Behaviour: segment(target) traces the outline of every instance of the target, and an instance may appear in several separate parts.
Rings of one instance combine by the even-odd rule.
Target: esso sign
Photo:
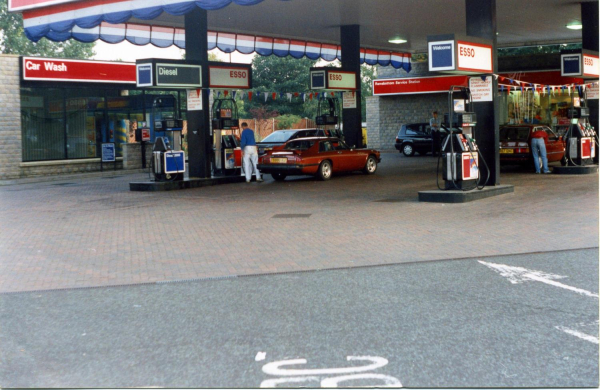
[[[247,79],[247,72],[245,71],[232,71],[234,70],[230,71],[230,78],[236,78]]]
[[[232,66],[223,66],[209,65],[209,84],[211,88],[221,88],[226,89],[230,88],[235,89],[248,89],[251,87],[250,82],[250,69]]]
[[[328,70],[328,81],[327,85],[328,89],[353,90],[355,90],[357,86],[356,81],[356,75],[354,72],[340,71],[334,71]]]
[[[462,71],[474,72],[491,73],[493,72],[492,50],[492,46],[486,45],[459,41],[457,44],[457,54],[458,62],[457,70]]]
[[[583,72],[584,76],[591,77],[598,77],[600,74],[600,61],[599,57],[585,54],[583,56]]]
[[[460,48],[459,55],[465,57],[470,57],[475,58],[475,49],[462,46]]]

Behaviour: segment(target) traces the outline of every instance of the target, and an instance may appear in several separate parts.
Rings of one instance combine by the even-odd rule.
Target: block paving
[[[502,170],[501,183],[515,185],[515,192],[464,204],[419,203],[418,191],[436,189],[436,159],[428,156],[405,157],[397,153],[385,153],[376,175],[368,176],[358,173],[334,176],[331,181],[321,182],[309,177],[290,178],[284,182],[275,182],[266,174],[264,183],[242,183],[167,192],[130,192],[128,182],[148,179],[148,173],[105,172],[94,175],[64,177],[34,182],[30,180],[0,187],[0,293],[120,285],[352,267],[565,250],[598,247],[598,175],[536,175],[524,170],[509,168]]]

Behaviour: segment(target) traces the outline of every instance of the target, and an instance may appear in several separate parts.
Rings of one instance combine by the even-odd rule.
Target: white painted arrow
[[[555,279],[559,279],[566,278],[566,276],[556,275],[514,266],[510,266],[502,264],[490,263],[482,261],[478,262],[485,265],[501,275],[507,278],[511,283],[516,284],[526,281],[536,281],[575,292],[581,295],[597,298],[599,297],[597,294],[581,289],[563,284],[555,281]]]

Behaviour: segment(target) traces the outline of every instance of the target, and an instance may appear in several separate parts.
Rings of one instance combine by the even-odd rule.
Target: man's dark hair
[[[242,124],[242,128],[243,126],[244,128],[248,126],[249,125],[245,122],[243,122]]]
[[[438,114],[438,112],[437,111],[433,111],[433,114]]]

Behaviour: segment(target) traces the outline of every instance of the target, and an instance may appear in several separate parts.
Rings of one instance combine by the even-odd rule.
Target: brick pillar
[[[20,164],[22,160],[21,121],[21,113],[19,56],[0,54],[0,161],[0,180],[15,179],[20,177]]]

